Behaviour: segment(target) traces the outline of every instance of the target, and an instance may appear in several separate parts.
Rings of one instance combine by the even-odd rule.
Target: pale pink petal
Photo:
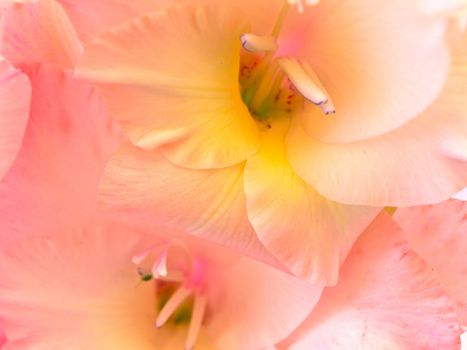
[[[211,331],[222,335],[216,340],[221,350],[228,343],[232,349],[262,349],[277,343],[289,335],[309,314],[320,298],[322,288],[308,283],[268,266],[245,257],[242,257],[230,268],[224,272],[226,277],[223,296],[220,302],[220,310],[212,318]],[[218,330],[224,330],[220,334]]]
[[[30,238],[14,245],[0,253],[0,322],[7,336],[7,349],[58,349],[136,349],[147,350],[154,349],[156,334],[153,323],[155,318],[156,311],[153,307],[155,300],[153,284],[142,284],[134,266],[131,262],[131,257],[138,249],[139,237],[129,231],[114,226],[79,229],[61,232],[52,239]]]
[[[460,200],[467,201],[467,188],[464,189],[455,195],[453,198]]]
[[[91,40],[100,33],[110,28],[118,25],[148,12],[154,11],[169,2],[174,2],[174,0],[100,0],[58,0],[68,15],[76,30],[78,35],[83,42],[87,42]]]
[[[110,155],[115,149],[120,140],[120,135],[108,115],[95,89],[74,80],[71,73],[52,68],[33,66],[24,70],[30,78],[32,86],[32,99],[31,112],[22,147],[14,164],[0,185],[0,242],[14,240],[30,234],[40,234],[80,220],[89,215],[95,205],[98,184]]]
[[[128,213],[132,211],[139,215],[148,216],[144,221],[167,225],[228,246],[237,251],[270,262],[274,260],[260,243],[247,217],[243,187],[243,165],[220,169],[204,170],[192,170],[176,167],[156,151],[144,151],[126,142],[112,157],[100,186],[100,206],[113,211]]]
[[[359,207],[343,205],[326,199],[296,175],[286,160],[283,143],[284,125],[276,122],[270,124],[270,128],[262,132],[262,145],[258,153],[248,160],[245,167],[245,189],[249,219],[255,229],[260,240],[277,258],[295,274],[314,282],[332,284],[337,283],[338,269],[357,237],[378,213],[378,208]]]
[[[70,68],[74,66],[82,52],[82,48],[74,29],[62,7],[55,0],[27,0],[19,1],[5,0],[0,6],[4,14],[5,25],[3,42],[1,46],[1,54],[15,64],[21,63],[44,62]]]
[[[383,213],[359,239],[342,268],[338,285],[324,291],[322,298],[310,316],[293,336],[280,348],[291,350],[347,350],[361,349],[366,350],[458,350],[460,346],[460,332],[454,312],[440,282],[436,278],[431,270],[409,247],[400,229],[389,216]]]
[[[447,23],[446,16],[427,12],[422,1],[408,1],[404,0],[384,1],[366,0],[358,1],[328,0],[307,8],[302,15],[293,10],[284,26],[284,31],[280,38],[280,54],[299,57],[310,64],[329,93],[338,113],[326,118],[320,108],[311,104],[306,104],[303,120],[307,133],[323,142],[352,142],[379,135],[399,127],[422,112],[438,95],[444,83],[449,67],[449,55],[444,36]]]
[[[0,180],[2,179],[16,158],[22,142],[29,114],[31,87],[28,78],[18,70],[14,68],[4,59],[0,57],[0,152]]]
[[[467,161],[462,156],[467,139],[467,100],[464,95],[467,90],[467,45],[464,50],[454,56],[454,62],[446,85],[442,94],[434,104],[421,115],[398,129],[384,135],[363,141],[346,144],[334,144],[324,143],[309,137],[296,120],[287,138],[287,155],[295,171],[322,194],[331,199],[344,203],[366,205],[405,206],[439,202],[450,197],[464,188],[467,182]]]
[[[242,19],[234,10],[195,6],[172,7],[166,10],[147,15],[103,34],[88,46],[78,69],[78,74],[98,84],[103,92],[114,118],[121,123],[133,144],[145,149],[153,149],[162,146],[161,150],[173,163],[192,168],[203,168],[224,167],[239,163],[255,152],[258,146],[258,135],[255,123],[241,99],[239,85],[240,36],[246,29]]]
[[[394,218],[403,228],[411,248],[433,268],[439,279],[444,285],[448,294],[453,300],[462,325],[467,327],[467,261],[466,257],[467,247],[467,203],[462,201],[450,200],[440,204],[427,206],[397,209]]]

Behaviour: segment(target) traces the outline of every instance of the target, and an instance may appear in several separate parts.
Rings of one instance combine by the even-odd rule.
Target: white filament
[[[162,327],[179,306],[181,305],[186,298],[192,294],[192,290],[189,289],[182,285],[171,297],[164,306],[158,316],[156,322],[156,327],[158,328]]]
[[[199,334],[204,316],[206,308],[207,301],[207,297],[203,294],[196,294],[194,304],[191,320],[189,327],[188,336],[185,345],[185,350],[191,350],[193,349]]]

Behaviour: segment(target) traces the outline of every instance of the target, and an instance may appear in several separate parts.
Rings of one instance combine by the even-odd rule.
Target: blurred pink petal
[[[5,243],[28,235],[49,233],[65,225],[79,221],[90,214],[95,205],[98,183],[110,155],[115,149],[120,140],[120,135],[115,126],[109,118],[100,98],[94,88],[76,81],[69,73],[55,68],[40,66],[31,66],[24,69],[32,83],[32,98],[31,111],[22,147],[15,163],[0,185],[0,242]]]
[[[400,228],[386,214],[382,214],[358,240],[341,270],[339,284],[324,291],[322,298],[308,319],[302,324],[298,330],[280,349],[297,350],[361,349],[376,350],[411,350],[415,349],[434,350],[458,350],[460,346],[460,331],[455,314],[441,284],[432,271],[409,247]]]
[[[15,160],[21,146],[29,114],[31,87],[27,76],[11,66],[4,58],[0,57],[0,152],[0,181],[3,178]]]
[[[63,67],[71,68],[75,65],[82,52],[82,47],[77,37],[74,29],[62,7],[54,0],[22,0],[18,1],[6,0],[1,3],[0,8],[4,14],[4,41],[1,46],[1,53],[14,64],[39,62],[54,64]]]
[[[411,248],[433,269],[440,281],[444,284],[447,294],[453,299],[456,310],[463,326],[467,327],[467,261],[466,257],[467,247],[467,203],[455,200],[450,200],[439,204],[397,209],[394,218],[404,229]]]

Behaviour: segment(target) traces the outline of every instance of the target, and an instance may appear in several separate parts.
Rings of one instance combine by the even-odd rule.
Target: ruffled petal
[[[243,166],[239,165],[223,169],[201,170],[190,170],[175,166],[156,151],[144,151],[126,142],[112,157],[100,186],[100,207],[115,212],[133,212],[146,217],[145,222],[152,222],[169,226],[196,235],[227,246],[241,253],[270,262],[274,260],[259,241],[247,217],[243,187]]]
[[[121,136],[105,110],[102,101],[94,88],[77,82],[69,72],[64,72],[58,69],[39,66],[24,68],[32,83],[32,98],[31,111],[22,147],[14,164],[0,185],[0,245],[4,245],[7,241],[18,239],[28,235],[48,233],[68,224],[79,221],[90,214],[95,205],[98,183],[103,173],[106,163],[120,141]]]
[[[363,141],[346,144],[336,144],[324,143],[310,137],[302,128],[299,121],[295,121],[287,138],[287,156],[295,171],[322,194],[331,199],[348,204],[389,206],[408,206],[439,202],[450,197],[464,188],[467,182],[467,160],[464,147],[467,143],[467,100],[464,95],[467,90],[467,45],[464,50],[455,55],[449,78],[442,94],[434,104],[421,115],[400,128],[384,135]]]
[[[310,316],[287,342],[283,348],[290,350],[328,350],[332,349],[405,350],[419,349],[434,350],[440,349],[457,350],[460,346],[460,332],[455,315],[441,285],[431,270],[409,247],[400,229],[384,212],[359,239],[349,255],[341,270],[339,283],[335,287],[325,290],[320,301]]]
[[[101,88],[115,119],[121,123],[133,144],[145,149],[152,149],[162,146],[161,151],[174,163],[191,168],[214,168],[230,166],[242,162],[258,148],[258,132],[253,119],[241,99],[239,87],[240,34],[245,31],[245,26],[239,15],[229,9],[184,5],[147,15],[102,35],[88,46],[77,74],[98,84]]]
[[[0,57],[0,158],[0,181],[15,160],[21,146],[28,119],[31,93],[31,87],[27,76],[11,66],[6,60]]]
[[[245,167],[245,190],[247,201],[248,216],[262,243],[286,266],[296,275],[314,282],[330,284],[336,284],[339,267],[357,237],[378,213],[378,208],[349,206],[330,201],[322,196],[297,176],[288,163],[285,156],[283,141],[286,126],[284,121],[270,122],[270,128],[263,131],[262,145],[258,153],[249,159]]]
[[[281,36],[280,54],[298,57],[310,64],[333,100],[337,113],[331,117],[325,117],[319,107],[306,103],[303,121],[307,134],[321,141],[334,143],[352,142],[383,134],[397,128],[418,115],[434,101],[443,87],[450,62],[445,33],[448,22],[446,16],[440,9],[428,11],[423,1],[409,1],[404,0],[386,1],[365,0],[361,1],[327,0],[305,9],[302,15],[293,10]],[[450,8],[451,4],[448,0],[445,6]]]
[[[82,53],[82,47],[74,29],[62,7],[55,0],[40,0],[34,1],[30,0],[16,1],[7,0],[1,3],[0,7],[4,14],[4,37],[1,46],[1,53],[14,64],[39,62],[54,64],[62,67],[73,68]]]
[[[444,285],[448,294],[455,303],[455,307],[463,326],[467,326],[467,280],[465,276],[467,269],[466,253],[467,249],[467,203],[455,200],[451,200],[435,205],[398,209],[393,217],[402,227],[412,249],[426,261],[429,266],[433,268],[439,279]]]

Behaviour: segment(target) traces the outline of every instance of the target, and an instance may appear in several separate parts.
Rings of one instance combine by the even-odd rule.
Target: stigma
[[[291,5],[296,5],[299,13],[303,13],[304,11],[304,5],[310,5],[308,6],[317,5],[319,2],[319,0],[288,0],[288,3]]]
[[[132,262],[138,266],[137,270],[143,282],[154,280],[156,284],[156,294],[160,287],[167,283],[175,283],[178,287],[167,299],[161,306],[155,322],[155,328],[161,328],[173,317],[180,319],[179,313],[188,307],[191,309],[189,320],[187,317],[188,327],[188,332],[184,348],[186,350],[192,350],[195,345],[204,320],[208,302],[207,296],[205,290],[205,279],[206,265],[201,259],[195,258],[191,259],[190,266],[185,267],[169,268],[168,263],[169,250],[177,244],[162,243],[151,246],[132,258]],[[149,268],[143,268],[141,265],[149,259]],[[191,300],[191,304],[186,303]]]

